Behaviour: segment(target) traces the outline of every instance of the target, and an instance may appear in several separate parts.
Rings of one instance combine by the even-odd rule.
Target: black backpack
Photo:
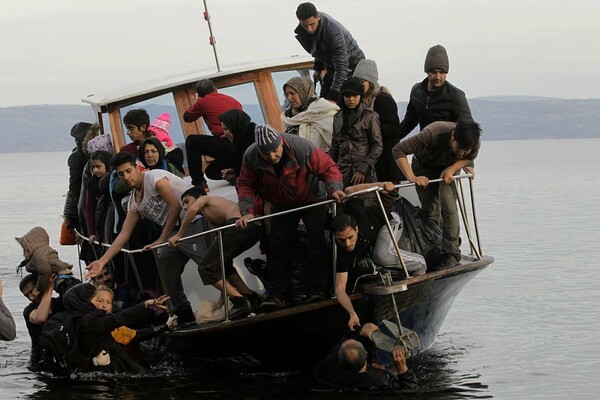
[[[74,372],[87,369],[88,360],[80,351],[77,338],[79,329],[79,324],[83,313],[76,311],[63,311],[51,317],[44,325],[39,337],[39,344],[41,352],[40,368],[44,371],[52,373],[56,375],[67,376]]]

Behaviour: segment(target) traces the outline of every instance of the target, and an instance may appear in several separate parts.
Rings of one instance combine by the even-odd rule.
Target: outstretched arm
[[[111,245],[102,257],[98,260],[91,263],[88,267],[88,271],[84,279],[91,279],[100,273],[105,265],[121,250],[130,238],[133,231],[139,219],[139,213],[136,211],[129,211],[126,216],[122,229]]]
[[[353,332],[356,326],[360,326],[360,320],[354,309],[351,301],[346,291],[346,286],[348,278],[348,272],[342,272],[336,274],[336,282],[335,289],[336,297],[340,305],[347,311],[349,315],[348,328]]]

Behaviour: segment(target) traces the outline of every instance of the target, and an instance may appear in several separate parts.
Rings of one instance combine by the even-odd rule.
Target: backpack
[[[39,337],[39,344],[41,352],[40,366],[42,370],[61,376],[67,376],[74,372],[86,369],[88,362],[87,358],[80,351],[77,340],[80,320],[84,313],[76,311],[63,311],[51,317],[44,325]]]

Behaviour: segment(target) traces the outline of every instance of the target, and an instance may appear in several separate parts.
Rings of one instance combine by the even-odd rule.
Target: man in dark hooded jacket
[[[299,5],[296,12],[299,23],[295,30],[296,38],[305,50],[314,57],[314,80],[318,81],[323,77],[320,96],[334,102],[338,101],[342,84],[355,68],[359,61],[366,57],[348,30],[340,23],[328,15],[317,10],[314,4],[307,2]],[[322,71],[326,71],[324,78]]]

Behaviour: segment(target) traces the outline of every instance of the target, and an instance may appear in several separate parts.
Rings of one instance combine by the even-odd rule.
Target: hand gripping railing
[[[482,253],[475,208],[472,175],[467,174],[453,176],[453,182],[457,199],[468,239],[472,250],[478,259],[482,258]],[[221,273],[223,281],[223,295],[225,311],[225,321],[229,322],[229,309],[227,299],[227,291],[224,254],[223,249],[222,231],[226,229],[239,229],[233,223],[181,238],[179,242],[210,234],[216,233],[218,238]],[[374,193],[384,216],[385,222],[400,263],[407,278],[410,276],[398,244],[394,236],[393,231],[379,192],[385,190],[378,185],[349,194],[342,201],[372,193]],[[142,283],[133,255],[152,249],[155,260],[161,285],[164,292],[166,287],[157,255],[157,249],[170,244],[166,242],[147,249],[137,249],[133,250],[121,249],[127,256],[132,265],[136,280],[140,289],[143,290]],[[327,205],[332,205],[333,217],[337,213],[336,200],[328,199],[323,201],[275,213],[254,218],[248,221],[253,223],[272,218],[293,213],[307,209]],[[463,189],[460,180],[469,178],[471,205],[477,245],[473,241],[466,210]],[[333,281],[335,286],[337,259],[336,242],[334,237],[333,242]],[[395,190],[415,186],[414,182],[394,185]],[[428,183],[441,183],[443,179],[432,179]],[[95,241],[94,243],[103,247],[110,247],[110,245]],[[89,239],[76,231],[77,236],[83,240]],[[114,270],[114,265],[111,259],[111,265]],[[97,256],[94,248],[94,255]]]

